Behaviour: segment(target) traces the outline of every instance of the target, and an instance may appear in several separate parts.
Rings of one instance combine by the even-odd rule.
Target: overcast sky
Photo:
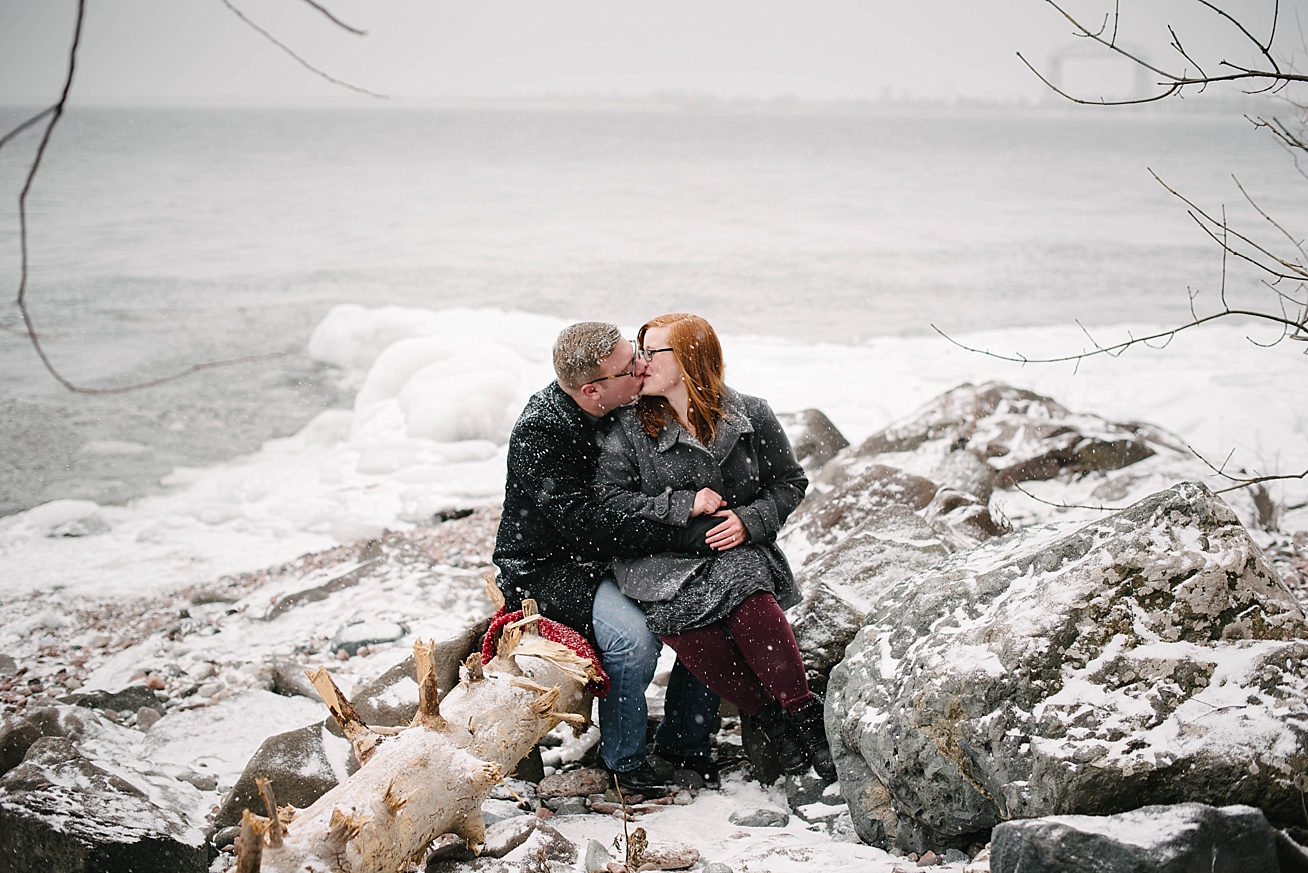
[[[513,97],[551,95],[645,95],[670,89],[728,97],[831,99],[895,97],[1037,99],[1043,88],[1014,56],[1019,50],[1039,64],[1072,41],[1071,26],[1045,0],[898,0],[894,2],[730,0],[463,0],[322,0],[338,17],[369,32],[362,37],[345,34],[303,0],[231,0],[232,4],[310,61],[338,78],[392,96],[397,103],[457,97]],[[220,0],[89,0],[74,97],[77,102],[348,102],[364,100],[311,74],[238,19]],[[0,0],[0,103],[46,103],[59,93],[76,9],[75,0]],[[1165,22],[1174,22],[1189,50],[1234,44],[1223,36],[1221,21],[1191,0],[1123,2],[1122,34],[1164,56]],[[1225,5],[1263,35],[1270,21],[1271,1],[1243,0]],[[1281,3],[1286,48],[1299,45],[1298,17],[1308,24],[1308,0]],[[1111,81],[1121,73],[1110,65],[1078,61],[1081,76],[1087,66]],[[1082,0],[1071,5],[1097,21],[1104,4]]]

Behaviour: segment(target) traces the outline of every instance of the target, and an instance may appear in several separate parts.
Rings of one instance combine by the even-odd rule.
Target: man
[[[610,694],[600,700],[601,757],[625,789],[647,793],[668,781],[646,758],[647,687],[653,676],[662,644],[646,627],[643,611],[620,591],[607,570],[613,556],[668,551],[711,553],[704,538],[721,519],[707,517],[682,528],[628,516],[599,504],[591,490],[610,412],[638,398],[646,365],[616,327],[608,323],[584,322],[567,327],[557,338],[552,355],[557,380],[532,397],[515,425],[510,439],[503,515],[497,535],[494,560],[500,570],[499,583],[509,605],[534,597],[543,615],[579,631],[594,641],[611,684]],[[657,753],[674,764],[705,772],[709,763],[709,738],[719,699],[678,663],[668,684],[664,719],[654,739]]]

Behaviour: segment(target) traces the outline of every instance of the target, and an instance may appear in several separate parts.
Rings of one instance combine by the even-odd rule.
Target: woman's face
[[[683,374],[673,351],[669,350],[669,337],[671,326],[652,327],[644,334],[643,349],[648,353],[653,353],[646,366],[646,377],[641,390],[643,396],[666,396],[668,392],[674,390],[683,383]]]

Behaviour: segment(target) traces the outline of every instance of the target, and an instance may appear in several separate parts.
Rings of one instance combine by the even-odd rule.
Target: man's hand
[[[708,546],[717,551],[724,551],[744,543],[748,536],[747,532],[742,522],[733,510],[725,509],[712,513],[713,516],[724,518],[723,522],[711,529],[706,536],[706,542]]]
[[[712,514],[725,505],[725,501],[717,492],[710,488],[704,488],[696,493],[692,509],[690,513],[690,517]]]

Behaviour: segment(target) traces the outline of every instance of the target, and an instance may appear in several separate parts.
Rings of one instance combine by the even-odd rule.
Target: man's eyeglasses
[[[647,362],[652,361],[653,357],[656,353],[674,351],[673,347],[664,347],[666,348],[648,349],[639,349],[637,354]]]
[[[635,363],[639,352],[634,341],[631,341],[633,352],[632,358],[629,367],[624,371],[619,373],[590,380],[587,384],[592,384],[616,378],[634,376]]]

